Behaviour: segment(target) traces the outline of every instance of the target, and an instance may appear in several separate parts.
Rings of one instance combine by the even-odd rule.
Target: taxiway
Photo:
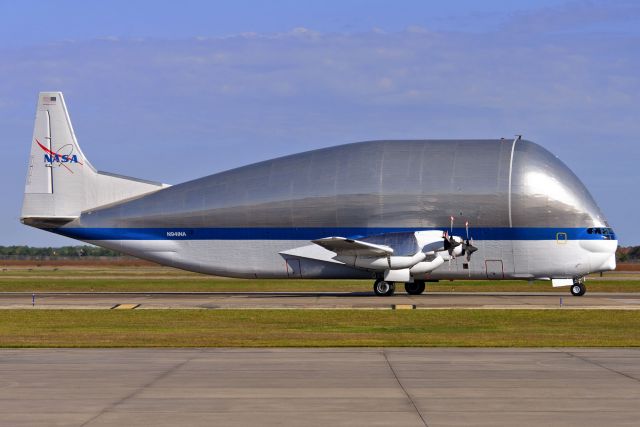
[[[149,293],[80,293],[0,293],[0,309],[109,309],[119,305],[145,309],[390,309],[396,306],[414,306],[418,309],[471,308],[538,309],[640,309],[640,293],[590,293],[581,297],[574,297],[567,293],[534,293],[512,292],[472,293],[453,292],[449,293],[428,293],[416,296],[399,293],[392,297],[376,297],[372,293],[284,292],[205,292],[187,293],[171,292]]]

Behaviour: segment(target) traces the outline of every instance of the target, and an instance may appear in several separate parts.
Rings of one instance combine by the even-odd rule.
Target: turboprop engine
[[[438,230],[430,230],[407,233],[405,239],[414,239],[418,250],[414,254],[403,256],[393,255],[394,249],[387,245],[380,245],[373,242],[391,238],[389,235],[375,236],[369,239],[357,240],[338,238],[321,239],[313,242],[336,253],[335,260],[351,266],[383,273],[385,280],[394,281],[409,281],[411,276],[428,273],[440,266],[445,262],[463,254],[466,247],[473,247],[458,236],[449,236],[446,232]]]

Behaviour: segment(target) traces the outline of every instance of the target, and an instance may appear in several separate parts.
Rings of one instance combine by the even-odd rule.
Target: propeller
[[[471,256],[474,252],[478,250],[478,248],[474,246],[473,247],[472,240],[468,239],[461,244],[463,245],[462,250],[462,255],[466,254],[466,257],[467,261],[470,261]]]
[[[453,257],[453,252],[456,247],[460,245],[461,245],[461,243],[456,241],[453,237],[454,236],[450,236],[445,232],[444,237],[443,235],[444,243],[444,249],[448,251],[449,255]]]
[[[478,248],[472,245],[472,239],[469,238],[469,222],[467,221],[465,222],[466,234],[466,239],[463,244],[462,251],[462,255],[466,254],[466,258],[469,263],[471,256],[474,252],[478,250]]]

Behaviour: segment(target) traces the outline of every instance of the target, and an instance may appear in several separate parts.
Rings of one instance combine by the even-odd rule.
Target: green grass
[[[275,291],[294,292],[298,291],[319,292],[371,292],[372,280],[274,280],[264,279],[258,280],[228,279],[193,273],[167,267],[155,266],[134,267],[126,266],[113,266],[106,264],[103,266],[63,266],[57,269],[50,266],[13,267],[3,268],[0,272],[0,292],[87,292],[96,291],[119,292],[133,291],[142,292],[165,291],[203,292],[226,291]],[[459,280],[427,283],[427,291],[442,292],[553,292],[568,293],[567,288],[552,288],[550,281],[539,281],[531,283],[511,280],[499,281]],[[640,292],[640,274],[611,272],[606,274],[604,278],[594,277],[587,281],[588,290],[594,292]]]
[[[564,346],[589,347],[640,347],[640,316],[637,311],[613,310],[450,310],[383,311],[379,310],[133,310],[129,311],[87,310],[0,310],[0,347],[326,347],[359,346],[552,347]]]
[[[160,277],[156,274],[123,276],[116,276],[106,272],[87,276],[72,273],[65,277],[54,275],[49,277],[39,274],[24,275],[0,274],[0,292],[89,292],[93,291],[126,292],[154,292],[169,291],[202,292],[228,291],[233,292],[268,291],[294,292],[298,291],[319,292],[371,292],[373,280],[289,280],[251,279],[247,280],[215,278],[197,275],[190,276],[186,275]],[[427,283],[427,291],[442,292],[553,292],[568,293],[568,288],[552,288],[550,281],[538,281],[531,284],[525,281],[461,281],[443,281],[435,283]],[[587,280],[587,287],[589,292],[640,292],[640,280],[596,280]],[[401,284],[397,291],[403,291]]]

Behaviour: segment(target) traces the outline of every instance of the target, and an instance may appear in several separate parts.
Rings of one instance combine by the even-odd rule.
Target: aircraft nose
[[[613,254],[599,266],[598,270],[601,271],[612,271],[616,269],[616,259],[615,254]]]
[[[617,240],[581,240],[580,245],[582,248],[588,251],[588,255],[591,272],[608,271],[615,270],[616,266],[616,261],[615,254],[618,244]]]

